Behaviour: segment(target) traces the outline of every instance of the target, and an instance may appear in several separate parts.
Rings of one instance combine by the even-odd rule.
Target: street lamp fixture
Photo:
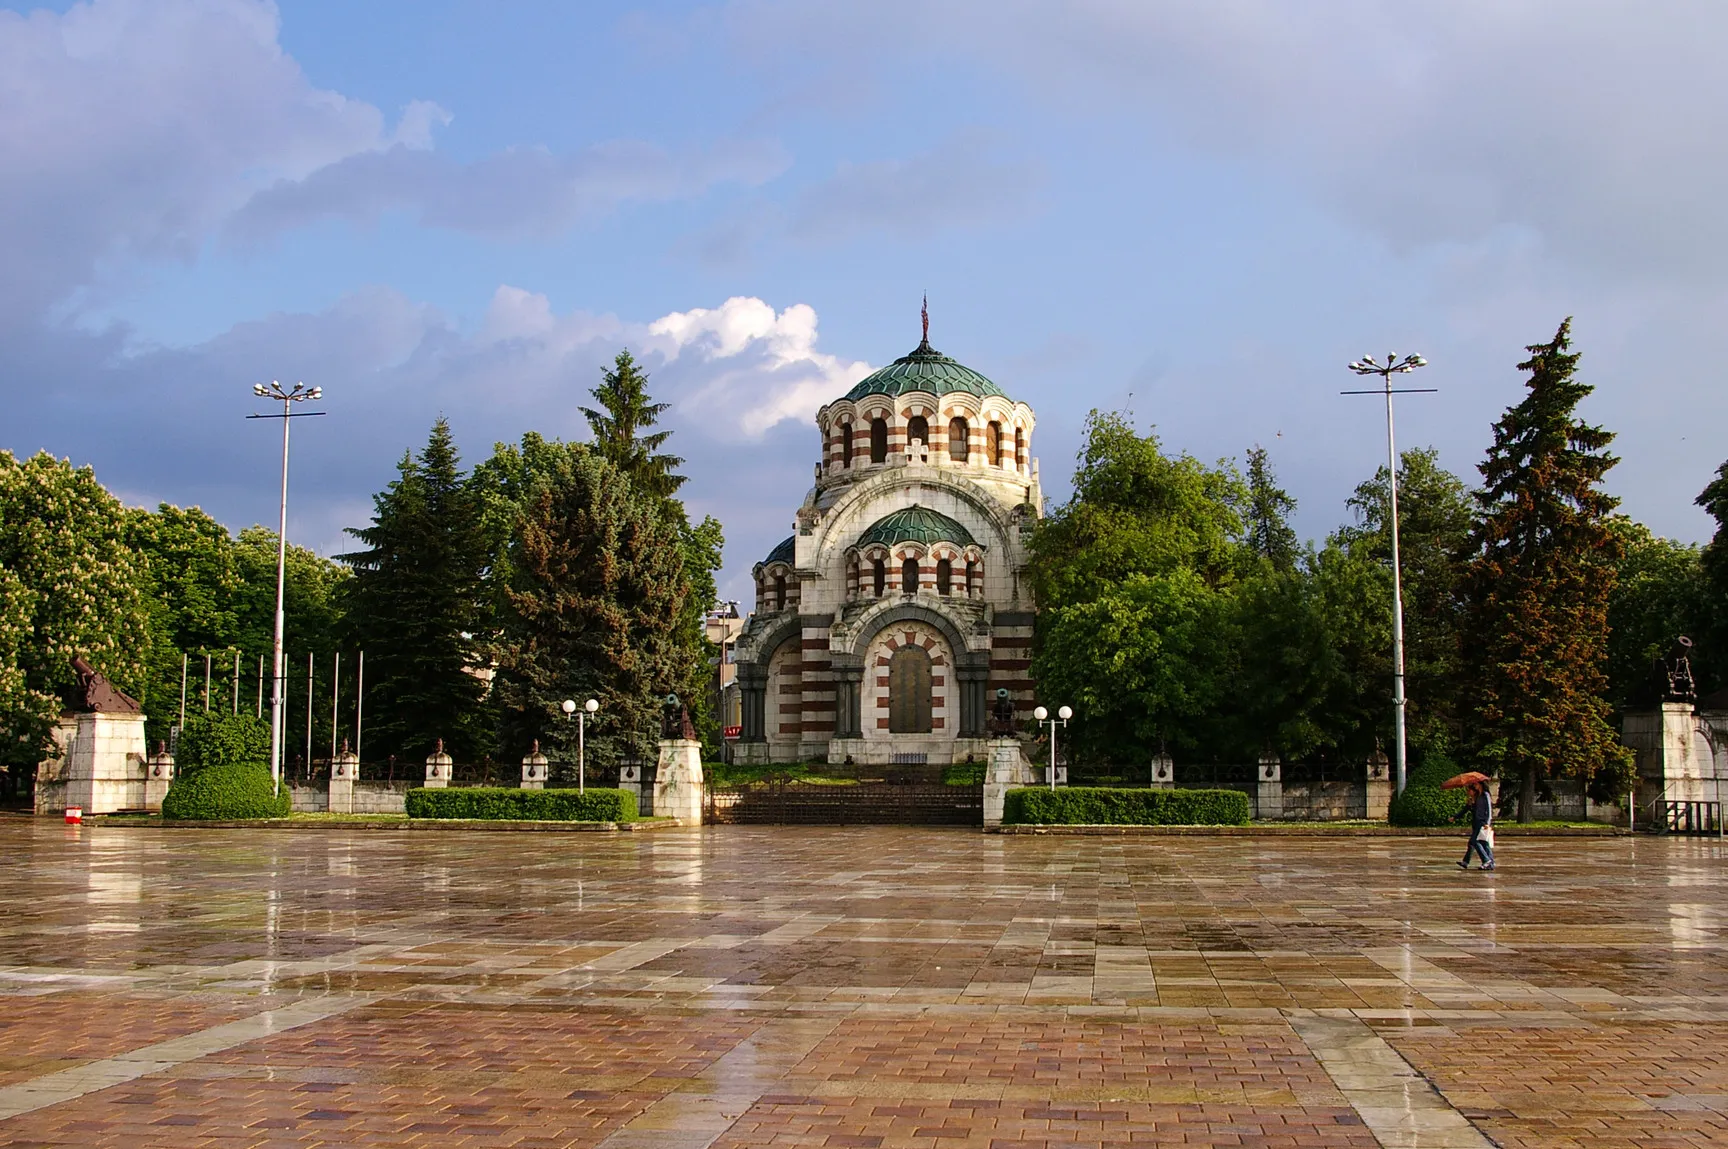
[[[291,418],[323,415],[324,412],[294,412],[291,407],[296,403],[321,399],[322,387],[307,388],[302,382],[285,389],[277,380],[267,384],[254,384],[253,392],[255,396],[283,403],[281,414],[248,414],[249,419],[282,419],[281,483],[279,514],[277,578],[273,641],[272,711],[270,763],[274,791],[280,792],[283,739],[284,666],[283,662],[286,507],[288,486],[289,430]]]
[[[1058,709],[1056,718],[1052,718],[1049,711],[1043,706],[1036,707],[1034,711],[1035,721],[1050,726],[1050,760],[1048,774],[1049,788],[1054,792],[1056,775],[1056,727],[1060,725],[1065,727],[1074,714],[1070,706],[1064,705]]]
[[[1428,364],[1422,356],[1413,354],[1400,358],[1395,354],[1387,354],[1384,364],[1368,354],[1348,365],[1349,370],[1360,376],[1380,376],[1384,387],[1365,391],[1345,391],[1341,394],[1385,394],[1389,467],[1389,505],[1392,571],[1394,582],[1393,626],[1395,757],[1395,790],[1400,794],[1405,790],[1407,774],[1406,701],[1398,505],[1397,498],[1397,459],[1394,434],[1393,395],[1397,393],[1433,393],[1435,388],[1392,388],[1392,375],[1409,373]]]
[[[579,729],[578,760],[579,793],[585,793],[585,719],[599,709],[599,702],[591,697],[583,703],[579,709],[577,703],[571,699],[565,700],[559,705],[567,718],[573,714],[577,717]]]

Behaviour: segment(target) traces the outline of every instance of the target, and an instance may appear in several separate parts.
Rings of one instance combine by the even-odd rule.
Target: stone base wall
[[[405,794],[415,783],[407,781],[363,781],[353,783],[352,814],[405,814]],[[323,813],[328,811],[328,790],[322,786],[294,786],[290,788],[293,811],[299,812]]]
[[[53,814],[75,805],[90,815],[145,808],[147,772],[144,731],[145,718],[140,714],[81,713],[65,715],[55,728],[56,754],[38,766],[34,805],[37,814]]]

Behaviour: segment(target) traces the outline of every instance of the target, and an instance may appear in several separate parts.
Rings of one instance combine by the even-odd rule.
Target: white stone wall
[[[56,813],[70,806],[81,807],[87,815],[145,808],[147,770],[143,714],[107,714],[85,713],[65,716],[53,732],[59,753],[39,765],[35,805],[36,813]]]

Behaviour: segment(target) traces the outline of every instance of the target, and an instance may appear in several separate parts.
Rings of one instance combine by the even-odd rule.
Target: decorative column
[[[1284,815],[1283,790],[1281,775],[1281,761],[1277,754],[1269,750],[1262,753],[1258,762],[1256,806],[1256,817],[1260,819],[1281,819]]]
[[[426,772],[424,784],[425,788],[447,788],[452,778],[453,758],[445,751],[443,739],[437,739],[435,750],[425,761]]]
[[[642,788],[640,764],[633,762],[621,764],[619,768],[619,789],[633,794],[637,799],[639,811],[641,807],[641,796]]]
[[[358,756],[351,750],[348,741],[344,738],[340,751],[332,761],[327,804],[328,813],[353,814],[353,798],[354,784],[358,780],[359,766]]]
[[[958,736],[962,738],[980,738],[985,736],[988,713],[986,694],[989,671],[989,652],[956,652],[956,666],[955,670],[960,698],[960,714]]]
[[[1389,808],[1393,795],[1393,789],[1388,758],[1378,743],[1373,754],[1366,763],[1365,802],[1365,817],[1371,820],[1384,821],[1389,819]]]
[[[1174,789],[1173,759],[1162,747],[1159,752],[1152,757],[1150,765],[1151,788],[1167,790]]]
[[[532,744],[530,751],[522,760],[521,789],[543,790],[548,776],[548,759],[541,751],[537,738]]]
[[[159,741],[155,752],[148,761],[144,793],[144,809],[159,813],[174,776],[175,757],[167,752],[166,743]]]

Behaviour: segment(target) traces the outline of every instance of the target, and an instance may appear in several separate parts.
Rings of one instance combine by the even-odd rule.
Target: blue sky
[[[821,402],[916,343],[919,297],[929,292],[933,342],[1034,406],[1047,493],[1062,498],[1087,409],[1128,407],[1172,448],[1213,459],[1265,444],[1311,538],[1342,521],[1346,495],[1384,459],[1383,416],[1373,399],[1339,397],[1356,354],[1419,350],[1432,362],[1399,416],[1402,444],[1438,446],[1445,465],[1472,479],[1493,419],[1518,397],[1521,353],[1572,314],[1594,417],[1620,434],[1611,486],[1658,533],[1699,541],[1712,525],[1691,502],[1728,453],[1727,408],[1711,345],[1725,301],[1727,80],[1714,57],[1728,14],[1711,3],[1335,3],[950,0],[861,3],[257,3],[252,0],[100,0],[0,12],[0,411],[0,448],[71,456],[132,502],[200,504],[236,529],[275,514],[275,440],[244,420],[254,380],[302,380],[325,387],[328,418],[303,424],[296,442],[290,536],[330,554],[439,412],[449,416],[469,462],[526,431],[582,438],[578,405],[621,345],[646,361],[688,467],[690,502],[727,524],[726,595],[748,599],[748,567],[788,531],[818,451],[810,417]]]

